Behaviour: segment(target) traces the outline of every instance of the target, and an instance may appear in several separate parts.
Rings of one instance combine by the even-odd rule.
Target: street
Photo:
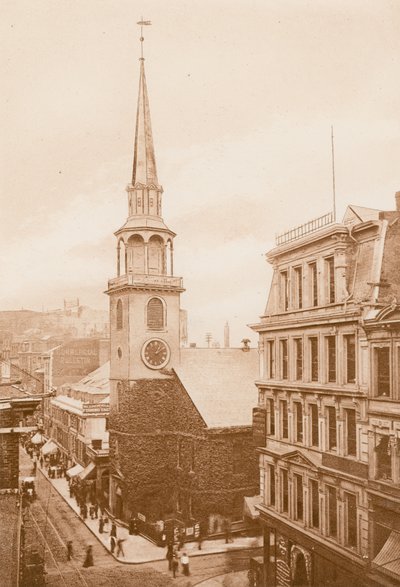
[[[76,587],[80,586],[93,587],[106,587],[110,585],[121,587],[139,587],[146,586],[153,587],[174,585],[181,586],[195,585],[208,578],[224,574],[233,570],[242,570],[248,568],[249,557],[260,553],[260,549],[243,550],[226,553],[193,557],[190,562],[191,577],[187,578],[180,573],[174,580],[168,570],[167,560],[137,565],[120,563],[108,552],[53,487],[46,477],[38,470],[36,476],[36,484],[37,498],[30,506],[26,524],[26,548],[35,547],[44,556],[47,574],[46,585],[50,587]],[[20,468],[21,476],[31,475],[32,463],[25,451],[20,450]],[[93,545],[94,566],[90,568],[82,568],[88,543]],[[71,561],[67,560],[67,543],[70,539],[73,543],[73,557]]]

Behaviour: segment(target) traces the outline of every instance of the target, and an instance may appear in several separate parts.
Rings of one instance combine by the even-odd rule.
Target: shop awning
[[[259,512],[256,508],[255,506],[261,503],[261,497],[262,496],[258,495],[257,496],[249,497],[244,497],[244,515],[252,519],[257,519],[259,516]]]
[[[57,445],[51,440],[49,440],[42,446],[41,451],[43,455],[47,455],[56,453],[58,449]]]
[[[66,474],[71,478],[76,477],[76,476],[83,471],[83,467],[79,464],[77,464],[73,466],[73,467],[66,471]]]
[[[34,435],[31,439],[31,443],[36,444],[40,444],[45,441],[41,433],[38,432],[34,434]]]
[[[92,479],[93,477],[93,471],[94,473],[96,467],[95,463],[91,462],[79,473],[79,478],[83,480],[89,478],[92,473]]]
[[[380,551],[376,556],[372,562],[372,568],[385,572],[396,578],[398,580],[400,577],[400,532],[392,531],[387,540]]]

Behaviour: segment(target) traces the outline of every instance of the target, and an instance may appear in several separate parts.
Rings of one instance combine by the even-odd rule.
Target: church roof
[[[109,379],[110,373],[110,361],[108,361],[102,365],[98,368],[84,377],[79,381],[75,383],[69,384],[73,388],[80,391],[100,393],[109,393],[110,389]]]
[[[134,150],[134,156],[132,180],[132,185],[139,183],[146,186],[150,185],[154,185],[158,186],[157,172],[151,124],[149,104],[144,65],[144,59],[140,58],[140,73],[135,135]]]
[[[242,349],[232,348],[225,349],[191,348],[189,349],[181,349],[181,363],[175,370],[180,380],[203,419],[210,428],[241,426],[250,426],[252,422],[252,409],[257,403],[257,391],[254,382],[258,374],[258,353],[255,348],[245,353]]]

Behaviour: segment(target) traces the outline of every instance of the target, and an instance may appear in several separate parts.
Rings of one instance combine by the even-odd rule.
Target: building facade
[[[162,215],[162,189],[157,176],[144,65],[141,57],[132,182],[128,186],[128,219],[115,234],[117,238],[117,276],[109,281],[111,354],[110,365],[110,504],[112,513],[119,519],[128,520],[132,514],[148,524],[157,523],[159,529],[167,519],[178,519],[185,523],[202,520],[214,531],[224,517],[243,518],[243,497],[258,492],[258,475],[252,442],[251,419],[251,403],[255,388],[251,376],[255,373],[257,357],[255,351],[244,352],[240,349],[213,350],[181,348],[187,344],[186,315],[180,308],[180,295],[183,291],[182,278],[174,275],[174,234],[165,224]],[[239,416],[232,397],[245,404]]]
[[[268,253],[267,258],[274,270],[268,303],[260,322],[252,327],[259,333],[260,371],[258,382],[259,400],[253,418],[255,439],[259,447],[261,495],[260,517],[264,526],[265,566],[267,585],[360,585],[375,584],[371,569],[378,566],[375,560],[390,535],[393,523],[374,540],[374,494],[380,505],[391,493],[393,506],[397,461],[397,421],[400,411],[395,402],[398,387],[395,358],[385,360],[396,353],[396,327],[387,327],[379,317],[396,316],[399,282],[398,259],[399,211],[385,212],[349,206],[341,224],[328,215],[281,235],[277,240],[277,247]]]

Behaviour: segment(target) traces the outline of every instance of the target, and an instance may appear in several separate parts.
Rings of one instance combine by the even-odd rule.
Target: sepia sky
[[[2,0],[0,10],[2,87],[1,96],[1,218],[0,309],[61,307],[64,297],[79,297],[83,304],[107,308],[106,282],[116,274],[114,232],[122,225],[128,212],[125,188],[131,176],[140,48],[137,22],[142,15],[154,23],[145,30],[146,69],[159,180],[164,188],[163,216],[168,226],[178,234],[175,240],[175,274],[183,276],[186,291],[181,300],[189,315],[189,339],[203,345],[207,330],[222,343],[224,321],[230,321],[232,343],[251,335],[245,324],[257,321],[265,306],[271,273],[263,254],[274,245],[275,234],[331,210],[332,201],[330,126],[334,126],[338,217],[349,203],[385,209],[394,208],[394,192],[400,189],[400,0],[167,0],[139,2],[123,0]]]

